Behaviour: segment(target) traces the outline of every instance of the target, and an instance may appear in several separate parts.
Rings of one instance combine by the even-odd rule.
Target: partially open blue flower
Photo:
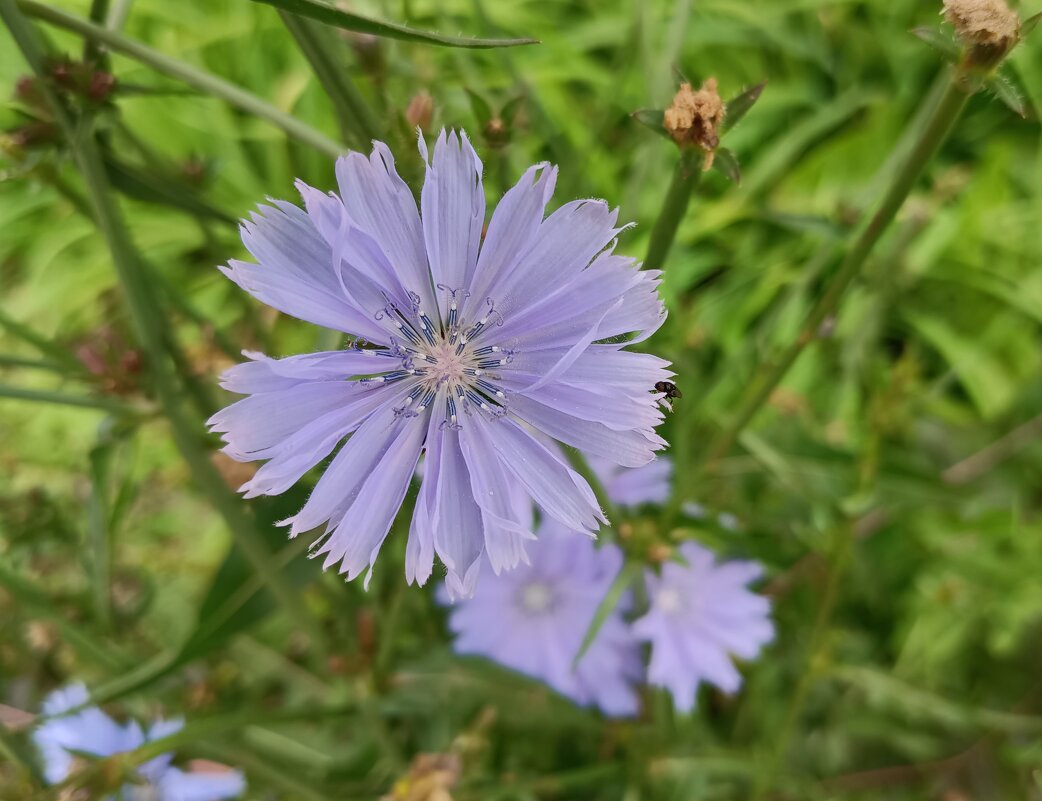
[[[86,704],[90,698],[83,684],[75,684],[53,693],[44,701],[43,713],[48,716],[59,716],[45,722],[33,732],[33,738],[44,760],[44,776],[49,783],[56,784],[64,780],[73,772],[76,758],[83,754],[105,757],[134,750],[145,743],[168,736],[180,730],[183,724],[180,720],[156,721],[147,731],[134,721],[121,725],[94,706],[69,715],[63,713]],[[244,790],[244,778],[240,772],[225,768],[201,771],[185,771],[171,765],[172,755],[164,754],[140,765],[137,771],[140,781],[121,788],[120,797],[127,801],[219,801],[239,796]]]
[[[632,625],[637,638],[651,643],[651,657],[648,673],[648,683],[668,688],[679,711],[689,711],[694,707],[699,684],[705,681],[730,694],[740,688],[741,678],[731,658],[752,659],[774,636],[769,600],[749,590],[746,585],[760,577],[763,572],[759,565],[746,561],[717,562],[712,552],[697,544],[688,541],[678,549],[686,564],[665,563],[659,576],[648,571],[646,577],[650,609]]]
[[[597,609],[622,566],[622,553],[611,544],[598,547],[590,537],[564,529],[557,521],[546,521],[539,527],[539,539],[527,548],[530,563],[498,576],[484,574],[479,578],[473,599],[457,602],[450,611],[450,627],[457,636],[453,646],[458,653],[486,656],[503,665],[540,680],[581,705],[596,705],[607,715],[622,716],[636,714],[639,700],[633,685],[641,680],[644,671],[639,646],[622,615],[628,604],[620,603],[604,622],[579,664],[572,665]]]
[[[627,334],[646,339],[666,316],[658,294],[659,272],[639,270],[633,260],[613,255],[617,214],[600,200],[572,200],[544,218],[557,171],[546,163],[532,166],[498,204],[483,235],[485,207],[481,163],[464,134],[441,132],[430,159],[422,138],[419,151],[428,164],[419,211],[386,146],[376,142],[370,158],[354,152],[336,162],[339,194],[326,194],[298,183],[306,209],[281,201],[263,208],[241,229],[244,242],[258,263],[232,261],[224,273],[267,305],[306,321],[350,334],[355,344],[344,350],[273,359],[256,353],[222,377],[227,390],[248,396],[213,416],[209,426],[224,435],[227,453],[238,461],[268,460],[242,489],[248,497],[282,493],[339,447],[304,507],[286,522],[293,536],[323,526],[312,552],[351,578],[371,568],[404,498],[421,452],[427,462],[407,546],[406,577],[422,583],[431,575],[435,553],[447,567],[450,591],[461,596],[472,592],[484,552],[499,568],[516,565],[529,530],[529,503],[515,503],[518,493],[570,530],[594,532],[605,519],[587,482],[532,431],[626,466],[646,465],[666,443],[653,430],[662,419],[653,386],[671,375],[661,358],[624,350]]]

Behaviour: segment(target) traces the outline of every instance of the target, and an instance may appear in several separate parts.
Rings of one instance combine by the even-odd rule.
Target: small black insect
[[[655,384],[654,389],[658,392],[663,393],[664,397],[661,402],[668,410],[672,411],[672,399],[679,399],[683,397],[682,393],[675,383],[667,381],[660,381]]]

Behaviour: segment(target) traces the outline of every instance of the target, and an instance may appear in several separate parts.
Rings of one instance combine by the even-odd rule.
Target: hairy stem
[[[643,264],[644,269],[661,269],[673,245],[678,228],[688,208],[692,194],[702,176],[701,162],[704,157],[701,151],[689,149],[682,152],[675,168],[673,178],[652,231],[648,251]]]

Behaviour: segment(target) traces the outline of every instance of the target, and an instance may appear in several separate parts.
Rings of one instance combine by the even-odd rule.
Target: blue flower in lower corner
[[[134,750],[145,743],[163,738],[180,730],[184,724],[180,720],[156,721],[146,730],[134,721],[121,725],[96,707],[89,707],[72,714],[62,714],[89,702],[88,692],[82,684],[75,684],[50,694],[43,704],[43,714],[51,718],[34,730],[33,738],[43,757],[45,779],[52,784],[63,782],[75,769],[76,760],[85,754],[103,758]],[[137,771],[141,781],[122,788],[119,795],[126,801],[218,801],[236,797],[242,793],[245,785],[241,772],[214,765],[208,770],[184,771],[172,765],[172,754],[164,754],[141,765]]]

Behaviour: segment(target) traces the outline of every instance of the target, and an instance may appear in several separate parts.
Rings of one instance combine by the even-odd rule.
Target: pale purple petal
[[[435,306],[420,218],[412,192],[397,174],[392,153],[383,143],[376,142],[369,158],[355,152],[340,158],[336,166],[336,174],[343,203],[354,225],[378,242],[406,288],[419,294],[427,309]]]
[[[230,770],[218,770],[185,772],[177,768],[170,768],[162,777],[158,784],[160,795],[159,801],[222,801],[240,796],[245,791],[245,780],[241,772]]]
[[[598,521],[607,522],[588,483],[556,454],[552,452],[519,425],[507,418],[491,423],[477,423],[474,427],[496,453],[509,471],[543,511],[572,530],[594,532],[599,528]]]
[[[360,310],[344,293],[341,280],[334,268],[331,249],[305,211],[289,203],[279,202],[276,207],[261,206],[250,222],[244,222],[241,227],[242,240],[258,264],[233,260],[220,269],[241,287],[259,300],[285,313],[314,324],[381,342],[386,342],[386,332],[375,323],[371,315]]]
[[[436,142],[430,164],[424,139],[419,137],[421,154],[427,167],[421,198],[422,225],[430,269],[434,284],[452,290],[466,289],[470,284],[475,270],[485,211],[485,202],[482,184],[482,165],[465,134],[442,130]],[[449,294],[443,291],[439,296],[441,312],[448,311]]]
[[[640,679],[642,668],[639,650],[622,617],[623,604],[615,608],[578,664],[573,663],[596,611],[622,565],[621,555],[614,546],[596,547],[593,541],[579,533],[566,531],[556,523],[546,523],[540,528],[538,541],[531,544],[531,562],[499,577],[482,575],[471,600],[456,603],[451,609],[449,624],[456,636],[454,647],[457,652],[486,656],[505,666],[542,681],[580,705],[597,705],[608,715],[633,715],[638,710],[638,698],[632,685]]]
[[[437,487],[433,517],[435,551],[448,570],[448,586],[454,597],[469,596],[472,592],[484,546],[483,526],[480,508],[474,498],[471,488],[469,472],[460,446],[458,430],[446,429],[442,434],[440,447]]]
[[[339,196],[297,183],[306,209],[276,201],[243,227],[244,242],[260,264],[233,262],[227,274],[267,304],[356,337],[351,349],[274,359],[258,354],[223,375],[224,388],[247,396],[210,419],[233,459],[267,461],[242,489],[249,496],[281,493],[332,455],[305,506],[287,521],[291,535],[319,528],[318,552],[352,578],[371,566],[408,489],[412,468],[422,452],[427,470],[418,492],[405,554],[406,580],[422,583],[432,574],[435,554],[446,564],[451,593],[466,596],[475,585],[485,553],[495,573],[526,562],[535,503],[545,518],[593,534],[605,519],[587,482],[568,465],[552,439],[626,466],[646,465],[665,444],[655,431],[664,418],[655,384],[671,378],[666,361],[624,351],[625,343],[646,337],[664,320],[656,273],[642,273],[631,260],[611,255],[619,231],[616,212],[599,200],[572,201],[543,219],[557,173],[547,165],[533,166],[495,208],[483,241],[484,202],[480,160],[463,133],[441,132],[430,156],[419,140],[427,171],[419,214],[412,193],[397,174],[388,148],[377,142],[370,157],[350,153],[336,163]],[[537,659],[561,680],[571,669],[567,655],[550,642],[538,653],[515,654],[518,661]],[[633,500],[657,492],[658,482],[633,477],[615,490]],[[605,681],[617,691],[613,710],[627,700],[626,682]]]
[[[418,460],[426,430],[424,425],[406,422],[396,424],[394,434],[380,458],[359,488],[356,499],[344,512],[337,526],[311,553],[316,557],[325,555],[324,568],[337,564],[350,581],[374,565],[380,548],[403,501]],[[366,579],[366,585],[372,576],[371,569]]]
[[[659,457],[643,467],[633,469],[622,467],[603,457],[587,457],[590,467],[603,485],[608,496],[617,506],[634,507],[644,504],[661,504],[668,501],[673,470],[672,460],[667,457]]]
[[[660,576],[649,573],[646,577],[650,607],[646,615],[633,623],[633,632],[637,638],[652,643],[648,676],[649,682],[666,688],[672,693],[676,707],[683,712],[694,708],[698,685],[704,681],[732,694],[740,688],[741,677],[731,660],[732,656],[752,660],[773,637],[774,630],[769,618],[770,607],[766,599],[751,592],[745,585],[760,575],[760,567],[748,562],[717,563],[709,550],[689,541],[680,547],[680,554],[687,564],[668,563],[663,565]]]
[[[553,193],[557,176],[557,169],[544,162],[528,168],[516,185],[505,194],[493,213],[479,256],[474,279],[469,288],[471,295],[463,311],[470,313],[481,308],[487,297],[498,297],[509,306],[505,288],[512,274],[537,240],[545,209]]]

